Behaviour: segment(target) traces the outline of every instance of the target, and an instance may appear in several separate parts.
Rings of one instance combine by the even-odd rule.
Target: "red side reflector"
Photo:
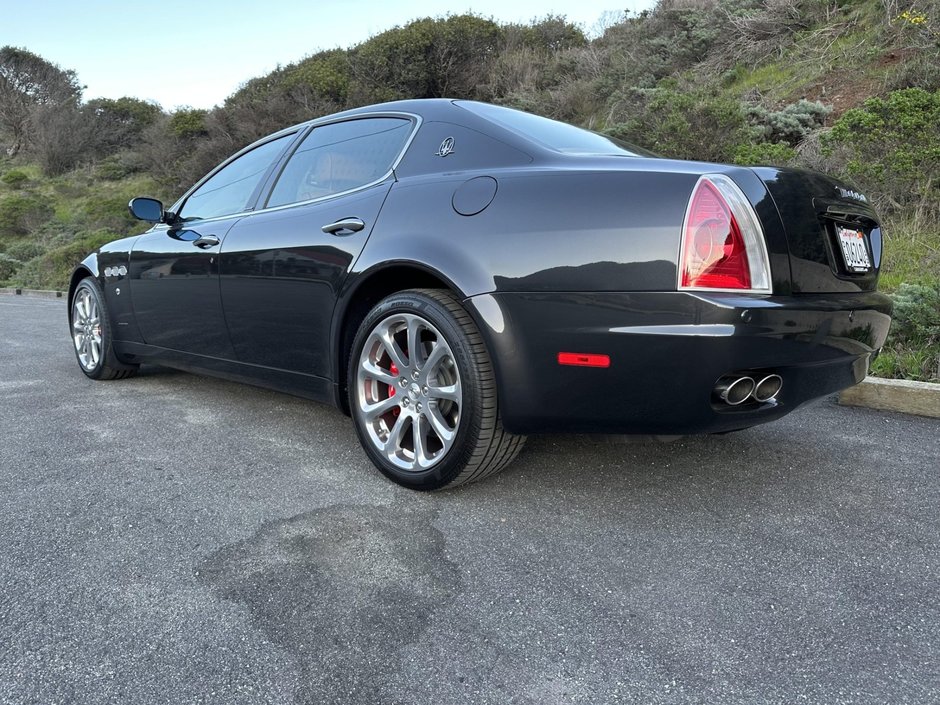
[[[606,368],[610,367],[610,359],[608,355],[604,354],[596,354],[559,352],[557,360],[560,365],[580,366]]]

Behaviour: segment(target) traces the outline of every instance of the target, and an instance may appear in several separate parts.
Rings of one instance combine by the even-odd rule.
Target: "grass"
[[[760,96],[763,103],[781,105],[794,102],[804,97],[829,103],[831,96],[840,96],[839,102],[859,104],[873,93],[893,69],[882,62],[883,55],[893,49],[896,38],[886,33],[883,8],[879,2],[863,0],[855,3],[843,3],[841,17],[838,13],[825,23],[797,33],[793,37],[793,43],[784,49],[782,58],[774,57],[755,66],[739,64],[728,76],[725,89],[736,98]]]
[[[752,92],[758,93],[774,102],[780,102],[799,92],[801,88],[811,83],[819,75],[813,72],[808,72],[803,68],[791,62],[780,61],[767,63],[752,69],[747,68],[739,65],[734,71],[734,78],[726,90],[736,98]]]
[[[940,382],[940,346],[931,346],[926,348],[914,349],[902,346],[887,345],[872,363],[870,372],[872,376],[890,379],[903,379],[936,383]]]
[[[885,228],[884,257],[878,288],[892,296],[903,284],[919,284],[927,286],[940,287],[940,228],[935,221],[927,218],[900,218],[886,219]],[[871,374],[878,377],[906,379],[930,382],[940,382],[940,341],[935,337],[929,340],[912,343],[897,334],[898,312],[896,308],[894,324],[882,352],[872,365]]]
[[[879,286],[882,291],[893,292],[903,283],[930,283],[940,278],[940,227],[935,223],[925,223],[915,219],[894,218],[886,221],[884,232],[884,253]]]
[[[71,268],[87,254],[105,242],[143,230],[142,225],[127,213],[127,203],[132,197],[140,195],[164,195],[152,178],[136,173],[117,180],[100,179],[92,168],[79,169],[64,175],[52,178],[44,177],[36,164],[18,164],[14,167],[28,176],[27,181],[14,187],[0,183],[0,206],[9,199],[34,196],[49,208],[29,224],[29,235],[0,234],[0,283],[35,288],[60,289],[66,286]],[[0,165],[0,172],[6,172],[12,166],[7,162]]]

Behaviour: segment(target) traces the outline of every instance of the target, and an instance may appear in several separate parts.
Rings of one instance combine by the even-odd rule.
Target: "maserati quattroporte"
[[[153,225],[146,233],[108,243],[76,266],[69,290],[69,324],[80,369],[91,379],[125,378],[147,362],[244,381],[334,404],[350,414],[366,454],[390,479],[414,489],[434,489],[486,477],[512,461],[530,432],[681,434],[726,432],[774,420],[811,400],[860,382],[888,333],[890,302],[875,290],[883,248],[879,219],[863,194],[826,176],[791,169],[753,168],[662,159],[600,135],[542,117],[482,103],[444,99],[395,102],[348,111],[284,129],[243,149],[212,171],[169,208],[149,197],[131,200],[131,213]]]

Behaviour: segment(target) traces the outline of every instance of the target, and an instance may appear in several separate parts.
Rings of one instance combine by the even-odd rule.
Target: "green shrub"
[[[0,253],[0,284],[11,278],[21,266],[23,263],[5,253]]]
[[[25,262],[44,253],[46,248],[43,244],[32,239],[24,239],[12,243],[5,249],[5,254],[21,263]]]
[[[631,115],[628,119],[609,128],[607,134],[644,147],[664,156],[715,162],[730,161],[739,145],[750,141],[751,133],[746,122],[745,112],[741,103],[724,95],[705,92],[683,92],[670,86],[635,92],[635,107],[624,110]]]
[[[354,49],[350,56],[350,64],[356,80],[359,98],[362,102],[373,100],[379,101],[400,98],[415,98],[432,97],[430,57],[433,47],[433,20],[425,19],[412,22],[403,27],[396,27],[376,35]]]
[[[577,26],[569,22],[563,16],[549,15],[525,27],[515,28],[519,31],[521,40],[524,46],[541,51],[554,52],[584,46],[587,42],[585,35]]]
[[[168,125],[169,132],[174,136],[181,139],[186,139],[204,136],[208,134],[206,126],[206,118],[209,112],[203,109],[181,108],[174,113],[170,119]]]
[[[351,99],[358,104],[400,98],[419,98],[442,97],[477,98],[477,87],[486,80],[486,68],[496,54],[501,32],[500,26],[491,20],[468,14],[436,19],[427,18],[413,21],[402,27],[395,27],[372,37],[349,52],[349,71],[354,80],[349,87]],[[545,41],[566,41],[560,38],[550,39],[559,29],[550,23],[546,30]]]
[[[832,108],[818,102],[802,99],[797,102],[789,105],[778,111],[771,111],[759,105],[748,108],[748,121],[756,130],[764,142],[771,143],[784,143],[794,147],[808,137],[810,133],[822,127]]]
[[[133,152],[122,152],[110,156],[97,163],[94,169],[94,176],[105,181],[119,181],[129,176],[140,172],[144,170],[144,165],[140,156]]]
[[[891,92],[886,98],[877,97],[866,100],[863,107],[847,111],[823,138],[823,153],[831,155],[836,151],[845,161],[845,171],[865,188],[885,195],[883,206],[900,210],[917,210],[933,214],[940,213],[940,97],[940,91],[930,92],[915,88]]]
[[[101,197],[90,199],[82,210],[83,221],[89,229],[99,230],[104,229],[114,232],[121,232],[137,227],[141,224],[129,213],[128,204],[130,198],[120,195],[107,197]]]
[[[789,145],[783,142],[777,143],[760,142],[762,143],[740,145],[734,152],[733,163],[741,165],[762,165],[785,166],[793,162],[797,155],[796,151]]]
[[[310,89],[319,96],[327,98],[341,104],[345,102],[349,86],[349,67],[346,52],[338,50],[319,53],[316,57],[309,58],[286,70],[286,76],[283,81],[283,88],[289,89],[299,86],[304,86]]]
[[[893,296],[894,304],[892,326],[885,348],[872,367],[872,372],[879,376],[896,377],[926,381],[940,381],[940,279],[929,285],[902,284]]]
[[[0,200],[0,235],[17,236],[25,235],[52,217],[53,209],[47,201],[34,194],[16,194]]]
[[[896,340],[916,346],[928,346],[940,344],[940,282],[934,285],[902,284],[894,296],[893,331]]]
[[[651,88],[662,79],[676,75],[700,63],[718,43],[728,26],[728,9],[715,2],[677,2],[668,0],[657,3],[656,7],[609,27],[596,43],[596,47],[604,52],[609,68],[605,73],[612,81],[611,90],[636,87]]]
[[[21,189],[28,183],[29,177],[25,172],[19,169],[11,169],[0,176],[0,181],[14,189]]]
[[[102,230],[88,233],[69,243],[55,248],[26,262],[12,277],[12,281],[17,285],[29,288],[56,290],[63,290],[67,288],[70,275],[75,266],[86,256],[101,246],[117,237],[114,233]]]

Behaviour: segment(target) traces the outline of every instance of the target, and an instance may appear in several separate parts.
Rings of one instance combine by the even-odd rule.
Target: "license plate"
[[[872,267],[864,232],[837,225],[837,234],[846,267],[850,272],[859,273],[869,272]]]

